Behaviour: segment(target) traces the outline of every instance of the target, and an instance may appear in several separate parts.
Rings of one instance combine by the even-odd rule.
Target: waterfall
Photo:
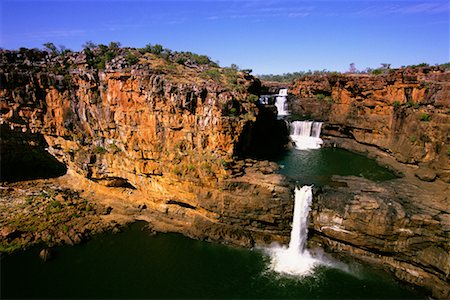
[[[288,89],[284,88],[282,89],[280,89],[279,92],[279,96],[287,96]]]
[[[288,89],[280,89],[279,92],[278,96],[276,98],[275,103],[276,109],[277,107],[278,116],[284,116],[289,115],[289,113],[287,109],[287,95]]]
[[[300,189],[296,188],[295,193],[295,197],[293,221],[289,247],[279,247],[271,249],[271,266],[274,271],[291,275],[300,276],[305,276],[311,274],[313,271],[314,267],[320,263],[320,261],[312,256],[306,248],[306,244],[308,232],[308,217],[312,200],[312,186],[304,186]]]
[[[295,145],[296,148],[301,150],[312,149],[319,149],[323,143],[323,141],[320,137],[322,122],[306,121],[293,121],[290,126],[291,132],[290,136]]]
[[[296,187],[295,194],[295,198],[293,220],[292,229],[290,238],[289,249],[294,252],[300,254],[304,252],[307,238],[308,230],[308,216],[310,211],[310,207],[312,203],[312,186],[303,186],[300,190]]]

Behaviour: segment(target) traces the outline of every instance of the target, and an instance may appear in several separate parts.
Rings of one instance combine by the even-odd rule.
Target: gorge
[[[262,82],[245,72],[189,62],[175,63],[149,53],[140,53],[132,49],[121,49],[119,55],[101,70],[91,67],[86,51],[53,57],[46,52],[1,50],[0,92],[1,106],[1,163],[4,199],[20,198],[20,205],[42,201],[47,207],[46,213],[57,213],[66,206],[76,206],[74,199],[79,199],[85,209],[77,208],[72,221],[53,220],[51,226],[37,229],[9,218],[5,208],[0,239],[4,248],[44,242],[50,246],[66,243],[77,243],[102,228],[117,229],[116,225],[144,219],[155,232],[177,232],[192,238],[249,247],[289,242],[294,205],[293,192],[294,182],[300,180],[287,175],[275,162],[262,159],[284,152],[289,145],[289,129],[284,121],[277,117],[278,105],[258,105]],[[310,244],[345,257],[353,257],[390,269],[399,279],[424,288],[436,298],[449,297],[449,242],[450,214],[448,204],[449,73],[437,69],[423,70],[400,70],[381,76],[346,75],[310,77],[295,82],[286,90],[278,91],[277,101],[283,100],[283,115],[300,116],[293,122],[295,147],[301,148],[300,129],[306,126],[316,142],[312,148],[320,148],[318,132],[322,129],[323,144],[365,153],[394,170],[400,178],[384,181],[375,181],[355,176],[331,176],[315,187],[309,220]],[[20,195],[22,179],[33,179],[30,174],[23,174],[20,169],[41,169],[50,164],[52,177],[60,176],[49,184],[44,180],[36,183],[39,190]],[[81,228],[74,223],[97,218],[97,227]],[[139,60],[133,64],[125,59],[131,52]],[[256,149],[266,150],[260,157],[255,154]],[[94,203],[91,210],[83,199]],[[317,123],[304,122],[313,118]]]

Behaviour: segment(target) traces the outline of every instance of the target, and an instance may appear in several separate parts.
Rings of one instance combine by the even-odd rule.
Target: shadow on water
[[[41,134],[24,133],[10,130],[7,126],[1,126],[0,153],[0,181],[14,182],[26,180],[50,178],[58,177],[63,175],[67,172],[67,168],[54,157],[48,153],[45,149],[48,145]]]
[[[391,279],[380,276],[369,269],[365,269],[356,276],[336,269],[324,268],[318,269],[314,276],[301,279],[282,276],[268,270],[268,258],[261,251],[230,247],[223,245],[193,240],[177,234],[159,234],[151,236],[145,229],[145,222],[137,222],[120,234],[104,234],[82,245],[57,247],[55,258],[45,263],[39,259],[39,248],[1,257],[1,298],[8,298],[142,298],[215,298],[248,298],[334,299],[339,298],[419,299],[423,297],[410,290],[398,285]]]
[[[272,158],[282,167],[279,172],[297,181],[302,184],[312,184],[319,185],[330,184],[332,175],[351,176],[356,176],[365,178],[374,181],[384,181],[398,178],[395,173],[388,169],[379,165],[376,161],[365,156],[342,149],[336,148],[322,148],[311,150],[300,150],[294,149],[283,153],[277,157]]]

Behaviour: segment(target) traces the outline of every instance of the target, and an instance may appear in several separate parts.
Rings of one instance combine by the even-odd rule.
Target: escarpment
[[[286,240],[290,219],[283,214],[292,204],[289,183],[281,176],[273,174],[274,165],[249,159],[240,161],[234,159],[235,152],[243,152],[251,142],[245,133],[262,113],[255,103],[258,97],[253,94],[260,86],[259,81],[246,73],[205,65],[176,64],[151,54],[137,54],[139,62],[131,65],[121,56],[106,64],[105,69],[100,71],[89,66],[87,51],[59,56],[52,56],[43,51],[1,51],[0,91],[2,118],[2,180],[15,180],[7,176],[26,152],[25,145],[47,150],[69,169],[97,184],[112,188],[127,188],[130,193],[138,193],[157,216],[150,216],[159,230],[178,231],[197,238],[205,238],[249,246],[259,241]]]
[[[326,121],[323,132],[332,143],[341,144],[346,143],[345,147],[362,150],[364,145],[373,146],[392,156],[400,163],[419,166],[416,176],[425,180],[433,180],[437,177],[449,183],[450,166],[449,162],[450,140],[448,139],[450,128],[450,73],[435,67],[392,70],[387,74],[377,75],[335,75],[309,76],[295,82],[291,88],[291,108],[294,113]]]
[[[397,278],[427,289],[437,298],[448,298],[450,291],[449,273],[450,257],[449,239],[450,213],[449,201],[450,97],[450,73],[435,67],[393,70],[386,74],[374,76],[361,74],[309,76],[293,83],[290,89],[290,108],[293,114],[324,121],[322,136],[328,146],[334,146],[365,153],[378,159],[398,171],[404,177],[384,182],[374,182],[354,177],[334,177],[335,185],[321,188],[316,193],[311,216],[312,241],[337,254],[348,255],[379,265],[393,272]]]

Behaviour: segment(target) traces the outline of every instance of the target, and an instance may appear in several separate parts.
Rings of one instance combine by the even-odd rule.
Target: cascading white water
[[[310,207],[312,203],[312,186],[303,186],[300,190],[296,187],[295,194],[295,198],[293,220],[292,229],[290,238],[289,249],[297,253],[304,253],[307,238],[308,228],[308,216],[310,211]]]
[[[275,103],[276,109],[277,107],[278,116],[284,116],[289,115],[289,111],[287,109],[287,93],[288,89],[280,89],[279,92],[278,96],[276,98]]]
[[[305,121],[293,121],[290,126],[291,130],[290,136],[295,145],[296,148],[301,150],[312,149],[319,149],[323,143],[323,141],[320,137],[320,135],[322,124],[321,122]]]
[[[279,247],[271,249],[271,266],[274,271],[291,275],[300,276],[305,276],[311,274],[315,266],[321,262],[317,259],[312,257],[308,250],[305,248],[306,244],[308,232],[308,217],[312,200],[312,186],[304,186],[300,189],[296,188],[295,193],[294,214],[289,247]]]
[[[279,96],[287,96],[288,92],[288,89],[284,88],[282,89],[280,89],[279,92]]]

